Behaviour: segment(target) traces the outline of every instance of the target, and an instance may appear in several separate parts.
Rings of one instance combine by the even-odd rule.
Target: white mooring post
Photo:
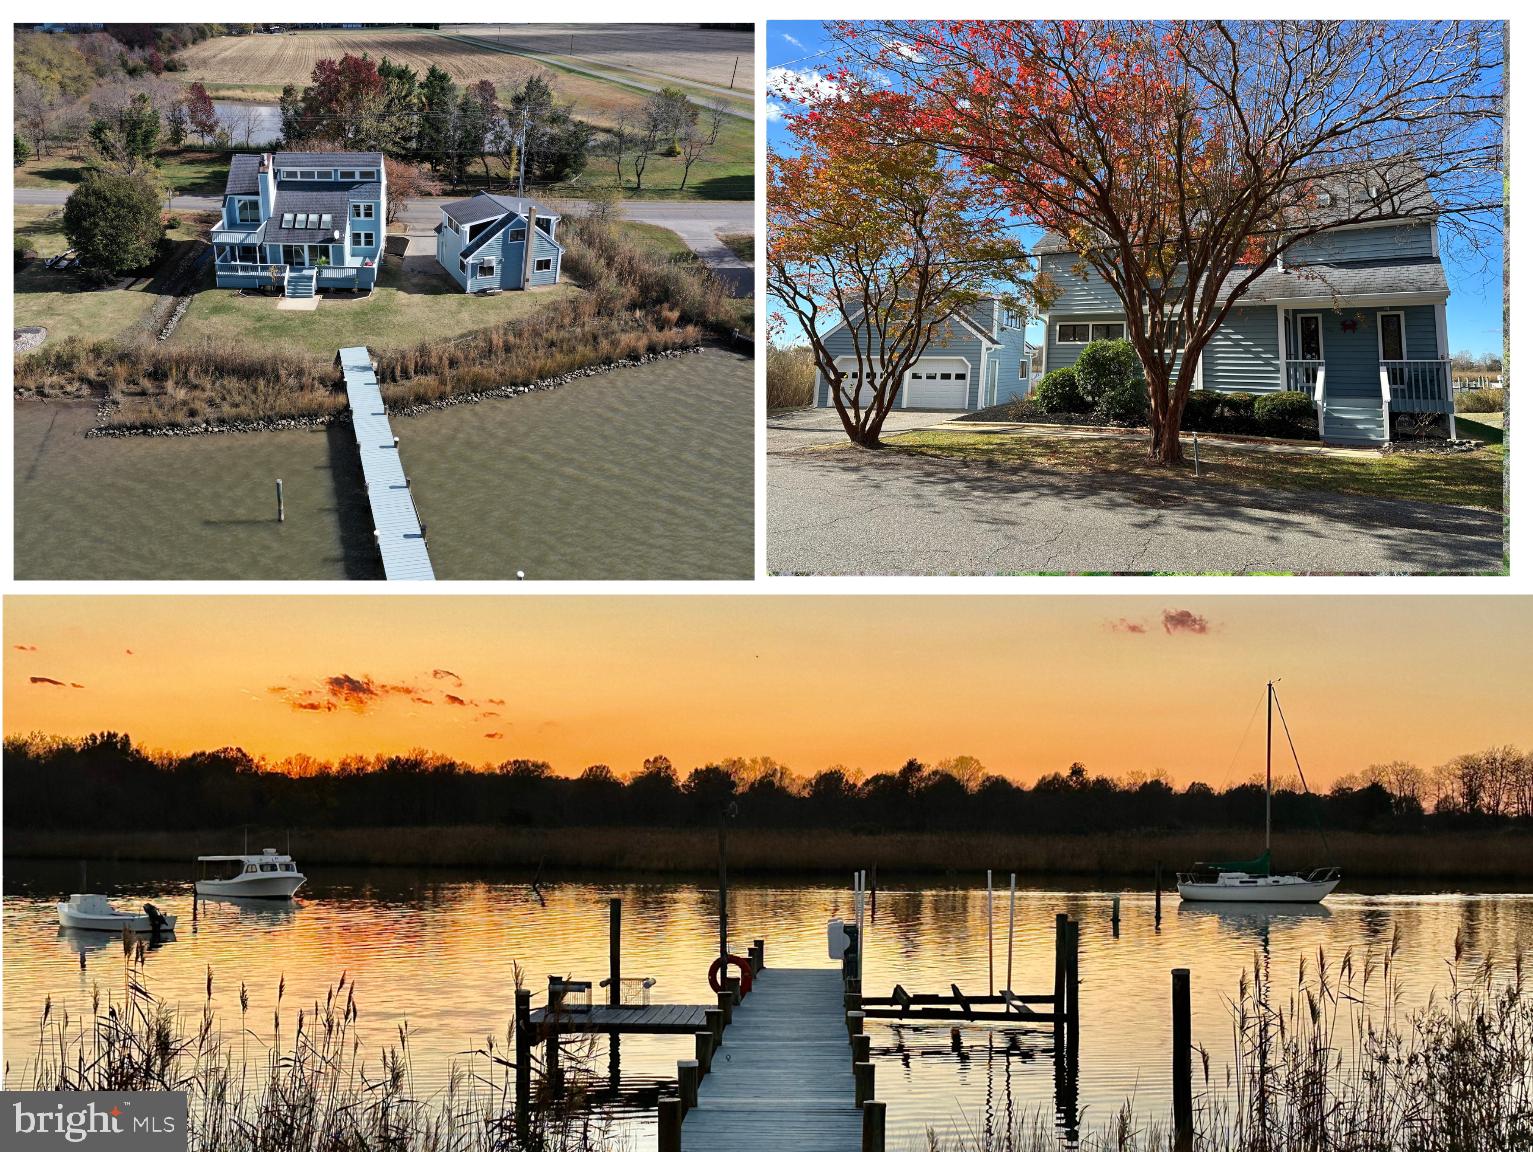
[[[986,890],[987,902],[987,942],[989,994],[993,996],[995,991],[994,984],[993,911],[993,875],[992,870],[987,870]]]

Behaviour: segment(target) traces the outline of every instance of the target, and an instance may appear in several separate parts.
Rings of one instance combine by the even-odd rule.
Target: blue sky
[[[1502,267],[1502,237],[1494,238],[1490,252],[1465,254],[1455,250],[1455,245],[1445,242],[1443,255],[1450,291],[1446,312],[1452,352],[1501,353],[1503,348],[1502,319],[1503,296]],[[775,68],[788,68],[798,72],[823,71],[834,63],[834,52],[818,21],[769,21],[767,28],[767,70]],[[780,115],[780,103],[768,96],[767,145],[782,151],[792,147]],[[1038,238],[1039,230],[1030,226],[1020,226],[1017,234],[1029,245]],[[1028,338],[1037,344],[1042,339],[1041,324],[1030,324]],[[791,323],[787,334],[794,335]]]

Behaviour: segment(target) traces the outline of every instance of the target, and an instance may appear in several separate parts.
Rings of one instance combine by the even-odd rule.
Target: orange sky
[[[519,756],[546,759],[566,773],[603,761],[624,772],[662,751],[683,769],[719,757],[769,755],[804,773],[836,763],[877,772],[915,756],[929,762],[961,753],[1026,781],[1080,759],[1096,774],[1164,769],[1180,784],[1199,778],[1217,786],[1249,777],[1260,765],[1260,719],[1231,766],[1267,676],[1282,676],[1280,690],[1312,785],[1378,761],[1405,757],[1425,766],[1492,743],[1532,744],[1533,599],[1505,597],[782,597],[724,595],[616,597],[7,597],[5,604],[4,732],[74,734],[116,728],[149,746],[180,751],[234,744],[267,756],[391,752],[419,746],[476,762]]]

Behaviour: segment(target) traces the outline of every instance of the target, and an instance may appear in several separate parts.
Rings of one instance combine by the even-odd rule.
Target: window
[[[1062,343],[1087,343],[1090,339],[1090,324],[1068,324],[1062,323],[1057,326],[1057,342]]]
[[[236,202],[236,220],[240,223],[260,223],[260,205],[258,199],[241,199]]]
[[[374,205],[370,202],[359,202],[352,204],[352,216],[356,219],[374,219]]]
[[[950,380],[953,378],[951,373],[945,372],[941,373],[939,379],[944,380]]]
[[[1383,361],[1402,361],[1407,359],[1402,312],[1392,311],[1378,313],[1379,331],[1379,358]]]
[[[1123,339],[1126,327],[1121,323],[1093,323],[1091,327],[1091,341]]]
[[[332,214],[328,213],[322,213],[319,219],[319,226],[324,229],[332,229]]]
[[[953,379],[959,381],[965,381],[967,378],[967,372],[957,372],[953,374]]]
[[[542,272],[551,271],[553,266],[553,259],[545,257],[536,259],[534,265],[534,272]]]
[[[377,170],[359,170],[357,174],[358,179],[370,181],[377,179]]]
[[[351,243],[354,248],[359,247],[369,248],[373,246],[375,233],[370,232],[353,232],[351,235]]]
[[[509,240],[514,243],[526,241],[526,229],[524,225],[512,228],[509,233]]]
[[[290,212],[281,214],[281,226],[285,229],[290,229],[294,227],[294,214]]]
[[[552,218],[545,216],[538,216],[536,219],[536,227],[541,231],[547,234],[551,234],[552,230]]]
[[[339,170],[339,180],[346,181],[354,180],[358,177],[355,170]]]
[[[1323,342],[1321,326],[1321,317],[1317,314],[1302,314],[1297,317],[1298,329],[1298,359],[1305,361],[1319,361],[1324,359]]]
[[[281,170],[281,179],[288,180],[298,179],[299,173],[295,170]]]
[[[495,264],[493,259],[487,259],[479,262],[476,275],[482,278],[495,276]]]
[[[455,234],[459,232],[458,224],[449,217],[444,217],[444,220],[448,229]]]

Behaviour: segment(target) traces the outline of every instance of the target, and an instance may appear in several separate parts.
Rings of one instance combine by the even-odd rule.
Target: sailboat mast
[[[1266,766],[1265,850],[1270,854],[1271,818],[1272,786],[1271,765],[1273,685],[1270,680],[1267,684],[1267,719]]]

